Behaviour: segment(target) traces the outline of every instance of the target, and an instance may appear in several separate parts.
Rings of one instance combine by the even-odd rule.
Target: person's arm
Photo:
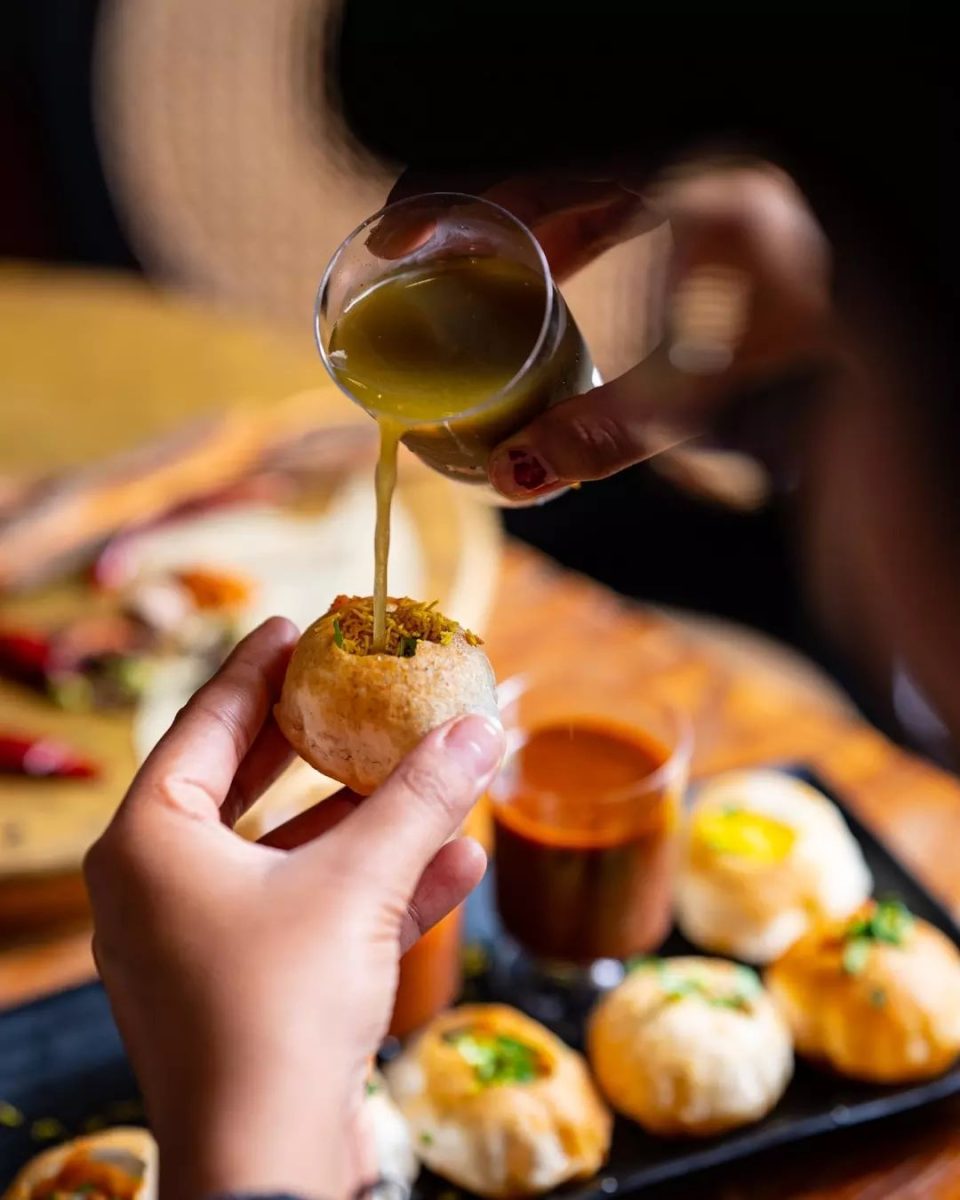
[[[270,715],[297,632],[288,622],[273,619],[243,641],[218,674],[194,697],[142,768],[110,826],[87,856],[86,875],[94,910],[96,958],[161,1151],[161,1195],[167,1200],[190,1200],[227,1193],[295,1195],[342,1200],[377,1173],[368,1146],[355,1136],[368,1065],[387,1030],[401,954],[423,932],[463,900],[484,872],[484,852],[473,840],[455,836],[467,812],[501,760],[502,730],[486,718],[467,716],[431,733],[382,788],[366,800],[343,791],[294,818],[255,845],[237,836],[230,827],[287,764],[291,754]]]

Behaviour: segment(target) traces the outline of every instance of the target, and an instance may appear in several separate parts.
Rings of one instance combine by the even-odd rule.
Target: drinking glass
[[[322,276],[315,308],[315,334],[322,360],[337,385],[370,415],[401,427],[403,443],[429,466],[495,504],[512,505],[488,484],[486,467],[491,449],[548,407],[587,389],[597,378],[579,330],[553,280],[543,251],[529,230],[505,209],[488,201],[460,193],[435,193],[393,203],[365,220],[338,248]],[[432,284],[420,297],[424,309],[407,342],[387,320],[371,347],[377,358],[344,349],[345,318],[356,317],[354,306],[387,285],[421,286],[425,281]],[[504,294],[504,309],[500,313],[489,281],[498,277],[523,281],[519,291]],[[522,322],[510,304],[522,300]],[[442,291],[433,286],[439,274],[445,277]],[[422,397],[434,387],[428,407]],[[491,363],[504,370],[495,376]],[[447,389],[435,390],[441,378]],[[403,300],[410,314],[408,291]]]
[[[501,684],[500,699],[508,746],[505,764],[489,789],[494,830],[497,905],[502,925],[542,973],[556,979],[606,985],[619,980],[626,957],[656,950],[669,932],[675,852],[692,747],[690,725],[677,711],[652,699],[631,696],[614,670],[593,673],[573,668],[546,676],[518,676]]]

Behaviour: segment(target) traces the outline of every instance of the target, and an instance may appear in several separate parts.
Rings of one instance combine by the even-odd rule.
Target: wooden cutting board
[[[310,337],[309,314],[305,314],[303,338],[293,339],[209,312],[130,278],[69,271],[38,271],[5,266],[0,269],[0,502],[32,479],[82,467],[170,434],[187,422],[226,413],[240,425],[269,426],[271,413],[290,412],[291,399],[319,425],[356,422],[359,411],[326,379]],[[104,766],[102,778],[94,782],[26,781],[0,776],[0,929],[43,920],[76,906],[83,899],[78,872],[83,852],[107,821],[134,772],[136,760],[129,714],[65,713],[18,685],[0,681],[0,729],[53,734],[84,750]],[[414,528],[425,591],[465,624],[482,630],[495,581],[499,552],[499,522],[494,514],[410,459],[402,473],[398,502]],[[86,586],[74,579],[0,597],[0,625],[51,626],[96,602]],[[369,543],[357,547],[357,553],[372,556],[372,526]]]

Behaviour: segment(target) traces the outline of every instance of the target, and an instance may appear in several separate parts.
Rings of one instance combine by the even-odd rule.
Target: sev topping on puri
[[[444,645],[450,644],[456,632],[460,631],[468,644],[474,646],[482,644],[479,637],[446,617],[436,609],[437,601],[425,603],[405,598],[389,598],[387,605],[385,654],[401,657],[414,657],[419,640]],[[334,640],[339,648],[350,654],[365,656],[371,653],[373,637],[373,606],[371,597],[350,597],[342,595],[336,597],[326,615],[334,614]]]

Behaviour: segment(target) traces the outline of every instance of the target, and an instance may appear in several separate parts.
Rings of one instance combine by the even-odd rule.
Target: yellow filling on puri
[[[796,839],[796,833],[790,826],[760,813],[734,808],[708,809],[701,811],[695,818],[694,833],[702,844],[717,852],[739,856],[761,864],[770,865],[783,861],[790,852]]]
[[[414,657],[417,643],[423,641],[444,645],[449,644],[459,631],[470,646],[481,645],[481,639],[445,616],[436,609],[436,601],[426,603],[406,598],[389,598],[386,615],[386,635],[384,648],[381,653],[398,657]],[[326,615],[333,615],[334,640],[339,648],[349,654],[364,656],[373,653],[373,602],[371,597],[349,597],[341,595],[336,598]]]

